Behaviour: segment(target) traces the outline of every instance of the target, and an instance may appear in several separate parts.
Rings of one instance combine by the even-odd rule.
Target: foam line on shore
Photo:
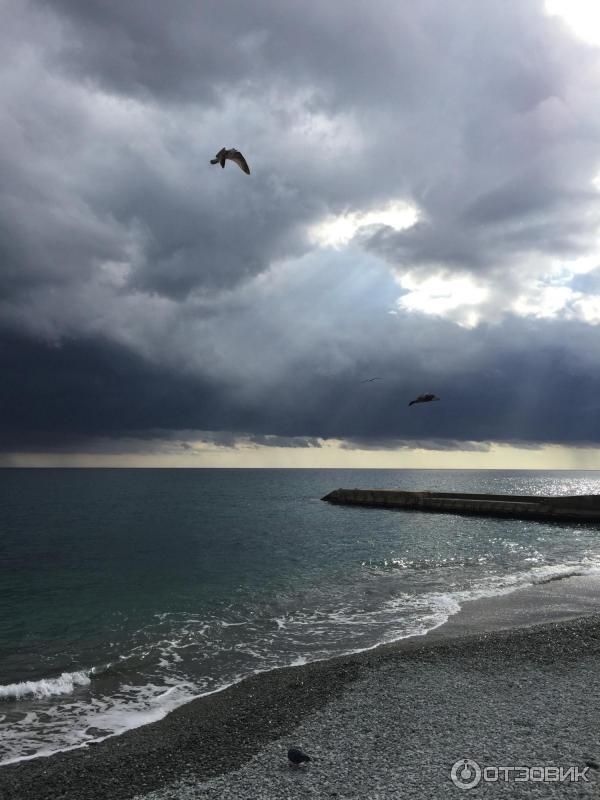
[[[225,690],[254,676],[302,664],[323,662],[333,658],[346,657],[375,650],[380,646],[413,638],[420,638],[440,629],[468,603],[481,599],[505,596],[525,588],[564,580],[574,575],[583,574],[596,575],[599,570],[596,562],[585,565],[560,565],[536,567],[524,572],[506,576],[494,584],[485,582],[468,590],[444,593],[432,593],[421,598],[423,609],[431,610],[402,631],[363,647],[353,647],[323,656],[311,657],[301,654],[284,663],[249,670],[211,689],[198,691],[198,687],[188,683],[170,687],[167,692],[157,696],[151,707],[125,710],[118,707],[96,716],[94,727],[112,730],[106,735],[90,735],[74,743],[66,741],[58,746],[49,745],[35,753],[6,758],[2,763],[6,765],[48,757],[61,752],[67,752],[99,743],[161,720],[173,711],[197,700]],[[87,672],[64,673],[58,678],[45,678],[38,681],[13,684],[0,688],[5,690],[6,697],[26,697],[28,693],[41,697],[71,693],[78,687],[84,687],[90,683],[89,677],[95,670]],[[401,608],[402,598],[395,598],[389,602],[392,607],[396,604]]]
[[[448,731],[453,726],[463,732],[469,730],[468,717],[475,711],[480,724],[492,720],[491,732],[500,742],[515,741],[514,713],[523,714],[523,700],[511,704],[523,668],[530,677],[521,686],[526,696],[530,687],[540,694],[538,705],[543,705],[543,692],[539,693],[539,674],[548,682],[554,672],[567,678],[561,682],[578,693],[569,699],[568,709],[590,713],[595,709],[588,690],[593,683],[600,646],[600,616],[568,622],[466,637],[408,640],[362,654],[265,673],[182,707],[157,723],[108,740],[95,747],[0,768],[0,796],[52,800],[60,796],[67,800],[128,800],[136,792],[140,794],[176,784],[168,798],[199,798],[217,795],[196,793],[196,783],[229,774],[220,785],[221,794],[236,776],[232,773],[271,742],[279,755],[266,757],[261,763],[270,771],[269,779],[281,780],[285,762],[281,747],[303,719],[310,723],[319,709],[335,709],[326,727],[339,741],[331,742],[331,752],[337,752],[338,745],[362,747],[366,726],[370,732],[379,730],[380,712],[386,714],[401,733],[405,748],[416,736],[401,727],[410,715],[413,727],[423,723],[423,737],[434,725],[443,732],[445,743],[457,744]],[[354,712],[356,702],[345,694],[363,677],[385,694],[391,684],[400,696],[364,705],[372,710],[370,723]],[[488,714],[491,686],[484,687],[482,704],[473,709],[472,692],[479,674],[489,674],[491,682],[504,681],[507,707],[502,714]],[[583,744],[588,743],[588,755],[593,755],[590,731],[595,735],[599,724],[564,726],[556,733],[555,707],[548,706],[547,715],[555,743],[558,735],[585,732],[575,755],[583,757]],[[584,661],[591,666],[576,684],[568,679],[568,671]],[[349,772],[338,766],[324,777],[330,782]],[[191,788],[186,794],[176,782],[187,774]],[[246,788],[266,797],[260,785],[246,782]],[[428,752],[420,756],[439,764],[439,754]],[[442,686],[434,703],[427,690]],[[234,791],[232,795],[244,800],[247,795]],[[441,677],[454,688],[447,692]],[[326,748],[320,763],[327,762]],[[465,670],[474,676],[470,679],[464,676]],[[356,721],[347,716],[351,709]]]

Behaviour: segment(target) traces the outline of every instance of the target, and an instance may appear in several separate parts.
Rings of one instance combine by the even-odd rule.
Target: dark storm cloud
[[[126,349],[103,340],[80,339],[66,340],[58,346],[4,332],[0,340],[0,370],[4,377],[0,389],[0,440],[4,450],[27,445],[27,449],[39,447],[43,449],[59,442],[80,442],[90,436],[99,437],[117,434],[139,438],[152,437],[156,428],[172,429],[174,419],[210,418],[218,389],[205,386],[200,380],[189,380],[156,368]],[[227,419],[228,411],[220,402],[220,418]]]
[[[127,452],[173,452],[182,446],[181,438],[226,447],[251,444],[284,447],[319,447],[319,439],[347,439],[349,448],[424,447],[428,449],[486,451],[489,442],[588,444],[600,441],[600,374],[590,368],[599,344],[586,325],[575,332],[586,354],[579,359],[563,347],[565,324],[545,323],[536,329],[512,319],[510,325],[480,332],[481,340],[469,363],[450,356],[445,366],[424,364],[397,346],[394,372],[367,394],[358,386],[352,372],[318,381],[309,374],[299,375],[294,386],[287,383],[244,400],[235,388],[213,385],[151,366],[127,350],[102,341],[65,342],[61,347],[4,337],[0,363],[3,380],[0,390],[0,439],[2,450],[116,452],[107,440],[128,438]],[[441,394],[441,402],[427,406],[408,407],[408,398],[433,386]],[[448,322],[447,354],[469,333],[452,337]],[[387,359],[373,365],[385,371]],[[522,349],[523,337],[531,344],[531,349]],[[499,342],[504,341],[503,355],[498,356]]]
[[[0,369],[0,446],[4,451],[87,447],[190,452],[196,440],[219,446],[317,447],[322,438],[394,446],[404,443],[476,450],[491,441],[597,443],[596,329],[577,322],[503,318],[516,298],[559,262],[588,253],[599,223],[598,193],[592,181],[600,167],[599,54],[570,37],[558,20],[544,16],[542,0],[364,2],[176,2],[4,0],[0,47]],[[491,291],[487,307],[499,324],[465,330],[448,320],[403,312],[396,303],[403,291],[392,277],[464,274],[469,271]],[[402,231],[377,224],[360,229],[353,246],[336,255],[317,251],[308,229],[328,215],[380,208],[390,201],[408,202],[420,213],[416,224]],[[249,159],[251,177],[229,163],[224,171],[207,163],[221,146],[238,146]],[[427,390],[444,397],[434,408],[407,408],[408,400]],[[574,290],[598,293],[592,274],[571,283]],[[381,373],[386,379],[365,387],[360,380]]]

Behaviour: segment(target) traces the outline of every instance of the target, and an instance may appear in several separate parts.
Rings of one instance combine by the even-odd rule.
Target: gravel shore
[[[0,768],[0,799],[5,800],[119,800],[136,796],[149,800],[322,798],[383,800],[469,796],[450,781],[450,768],[458,759],[471,758],[483,766],[586,766],[586,761],[600,763],[600,705],[596,691],[600,646],[600,615],[535,627],[446,639],[439,637],[408,640],[358,655],[258,675],[224,691],[184,706],[159,722],[87,748]],[[592,767],[578,783],[482,783],[470,792],[511,797],[598,797],[600,772]],[[314,759],[308,767],[290,769],[285,756],[290,745],[302,746]]]
[[[186,781],[166,790],[146,795],[144,800],[262,800],[284,798],[323,798],[375,800],[458,797],[477,791],[477,796],[528,797],[599,797],[598,770],[590,766],[578,782],[481,782],[476,789],[462,790],[450,781],[451,766],[461,758],[473,759],[482,767],[527,766],[585,766],[600,763],[600,705],[596,692],[600,643],[600,620],[583,620],[442,643],[404,652],[386,652],[363,660],[364,676],[347,687],[342,694],[308,716],[296,729],[260,750],[250,762],[237,771],[204,782]],[[308,768],[292,769],[285,763],[289,745],[301,745],[314,759]]]

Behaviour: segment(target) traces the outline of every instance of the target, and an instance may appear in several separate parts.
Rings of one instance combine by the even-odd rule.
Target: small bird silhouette
[[[244,157],[241,152],[234,148],[228,149],[222,148],[210,162],[212,165],[219,163],[224,169],[226,160],[231,160],[239,166],[246,174],[250,174],[250,169]]]
[[[361,379],[360,383],[364,383],[373,382],[382,379],[379,377],[371,377],[373,378],[362,380]]]
[[[311,761],[310,757],[306,754],[299,748],[290,748],[288,751],[288,758],[291,764],[295,767],[299,767],[303,762],[307,762]]]
[[[424,403],[440,400],[440,398],[433,394],[429,393],[427,394],[419,395],[416,399],[411,401],[408,406],[412,406],[413,404]]]

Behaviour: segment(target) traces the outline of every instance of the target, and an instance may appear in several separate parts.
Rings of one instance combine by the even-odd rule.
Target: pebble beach
[[[126,800],[156,800],[316,798],[391,800],[402,798],[479,796],[532,797],[597,797],[600,753],[600,705],[596,692],[600,645],[600,618],[598,614],[518,628],[485,631],[490,604],[470,635],[464,635],[464,619],[429,634],[350,656],[260,674],[220,692],[189,703],[158,722],[91,746],[0,768],[0,799],[5,800]],[[578,767],[565,782],[482,780],[475,789],[461,789],[451,781],[451,767],[460,759],[471,759],[493,776],[495,766]],[[300,746],[313,758],[310,764],[294,770],[285,758],[289,746]]]

